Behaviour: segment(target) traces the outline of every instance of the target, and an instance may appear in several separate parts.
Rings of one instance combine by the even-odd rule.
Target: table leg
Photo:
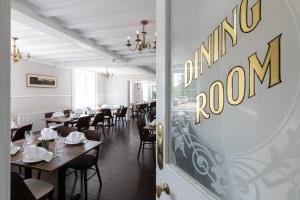
[[[65,174],[66,170],[64,167],[58,170],[58,199],[61,200],[65,200]]]
[[[29,179],[32,178],[32,169],[27,167],[23,167],[25,168],[25,179]]]

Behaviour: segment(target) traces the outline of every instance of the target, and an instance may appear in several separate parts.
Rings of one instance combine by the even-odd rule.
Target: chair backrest
[[[95,126],[100,122],[104,123],[104,115],[105,117],[104,113],[98,113],[95,117],[93,122],[92,125]]]
[[[117,113],[121,113],[123,108],[122,109],[121,107],[117,109]]]
[[[140,116],[138,116],[137,121],[138,130],[139,134],[141,140],[145,139],[144,138],[145,131],[143,129],[146,125],[146,123],[144,117]]]
[[[90,121],[90,116],[84,116],[86,117],[81,117],[79,118],[77,123],[76,124],[77,129],[78,127],[78,131],[86,130],[89,129],[90,123],[89,125]]]
[[[81,131],[85,134],[85,137],[89,140],[97,141],[101,141],[101,134],[98,134],[100,133],[94,130],[83,130],[85,131]],[[96,151],[96,155],[95,155],[96,160],[98,160],[99,154],[99,147],[96,147],[94,150]]]
[[[61,126],[63,127],[58,127],[56,130],[60,136],[61,135],[63,137],[67,137],[70,133],[79,130],[75,127],[71,127]]]
[[[18,200],[22,199],[23,200],[36,200],[34,196],[30,190],[19,175],[20,174],[14,173],[16,172],[11,172],[11,200]]]
[[[47,112],[49,113],[45,113],[45,118],[51,118],[54,112]]]
[[[64,110],[63,112],[66,117],[70,117],[70,113],[73,111],[70,109],[66,109],[68,110]]]
[[[27,131],[31,131],[32,129],[32,124],[27,125],[23,126],[16,131],[12,138],[12,142],[13,141],[21,140],[25,138],[25,132]]]
[[[88,140],[99,141],[101,140],[101,136],[100,135],[97,131],[93,130],[86,130],[82,131],[85,135]]]
[[[153,111],[149,111],[148,114],[148,118],[150,121],[151,123],[156,117],[156,113],[153,109]]]
[[[122,116],[126,116],[127,110],[128,108],[127,107],[123,107],[121,113]]]
[[[147,104],[140,104],[138,109],[138,113],[141,115],[145,113],[147,109]]]
[[[107,116],[112,117],[111,109],[107,108],[105,108],[100,110],[102,111],[100,112],[104,113],[104,116]]]
[[[152,110],[156,110],[156,101],[154,101],[150,103],[150,109]]]

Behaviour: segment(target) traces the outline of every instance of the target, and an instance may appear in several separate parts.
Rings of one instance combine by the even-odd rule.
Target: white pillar
[[[0,187],[0,200],[6,200],[10,199],[10,0],[0,0]]]

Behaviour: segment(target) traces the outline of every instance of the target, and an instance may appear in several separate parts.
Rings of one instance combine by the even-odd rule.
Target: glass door
[[[158,121],[162,123],[158,130],[157,153],[157,187],[161,194],[160,199],[212,199],[233,200],[279,199],[296,200],[299,196],[300,146],[299,127],[299,78],[300,34],[300,2],[292,0],[233,0],[222,2],[216,0],[208,1],[191,0],[187,1],[173,0],[171,1],[157,1],[157,21],[158,43],[157,66]],[[170,193],[166,192],[166,185],[169,186]]]

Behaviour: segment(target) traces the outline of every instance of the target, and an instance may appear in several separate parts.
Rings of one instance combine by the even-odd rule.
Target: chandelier
[[[13,43],[12,48],[13,50],[11,54],[12,60],[14,63],[14,64],[20,61],[21,60],[23,60],[28,61],[30,58],[30,54],[29,52],[26,56],[26,59],[24,59],[22,54],[21,54],[19,49],[17,48],[16,41],[19,39],[16,37],[12,37]]]
[[[113,73],[109,73],[108,68],[107,66],[106,68],[106,72],[101,74],[103,75],[101,76],[103,76],[107,79],[113,76]]]
[[[129,35],[127,38],[127,42],[126,46],[128,47],[130,51],[137,51],[140,53],[142,53],[143,50],[148,49],[149,49],[150,53],[154,53],[156,50],[156,34],[155,32],[154,39],[151,43],[151,41],[146,41],[146,37],[147,31],[146,33],[145,27],[148,23],[148,21],[147,20],[143,20],[141,21],[142,29],[141,36],[139,32],[140,31],[136,31],[136,35],[135,44],[131,44]],[[131,47],[134,46],[133,48]]]

